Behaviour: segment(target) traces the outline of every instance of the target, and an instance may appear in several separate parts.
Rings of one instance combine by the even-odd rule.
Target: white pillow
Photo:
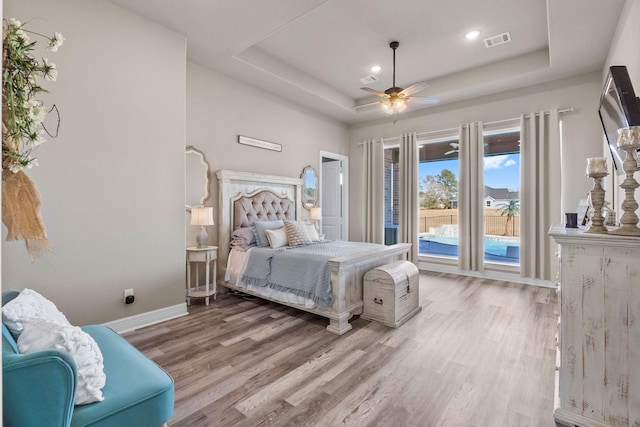
[[[70,326],[69,322],[66,318],[63,313],[56,308],[55,304],[31,289],[25,288],[17,297],[10,301],[2,307],[2,314],[3,322],[8,328],[14,336],[18,336],[22,332],[24,324],[35,319],[42,319],[52,321],[62,325]]]
[[[266,235],[269,242],[270,247],[274,249],[288,245],[288,240],[286,231],[285,227],[281,227],[276,229],[265,229],[264,231]]]
[[[103,400],[102,389],[107,381],[104,373],[103,356],[95,340],[88,334],[77,327],[69,325],[62,325],[52,321],[41,319],[35,319],[24,324],[23,330],[17,341],[19,352],[24,354],[53,349],[61,350],[69,353],[73,358],[77,367],[78,380],[75,397],[75,405],[81,405]]]
[[[269,242],[265,232],[266,229],[273,229],[278,228],[284,226],[283,220],[273,220],[269,221],[252,221],[252,227],[256,240],[257,246],[264,247],[269,246]]]
[[[305,225],[307,234],[309,238],[313,241],[320,241],[320,238],[314,224],[310,224],[308,223],[306,224]]]
[[[285,227],[289,244],[291,246],[305,245],[311,243],[312,241],[309,237],[306,230],[306,224],[302,221],[285,221]]]

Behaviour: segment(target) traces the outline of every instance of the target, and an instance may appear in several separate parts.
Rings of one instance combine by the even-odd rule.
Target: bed
[[[364,274],[372,268],[405,258],[411,245],[406,243],[402,243],[390,246],[367,247],[365,251],[357,254],[338,257],[329,260],[330,286],[333,299],[331,305],[326,307],[289,298],[283,294],[267,295],[241,283],[237,278],[226,281],[228,264],[233,268],[245,261],[236,259],[238,254],[229,250],[233,230],[250,227],[253,220],[302,220],[302,179],[296,178],[223,170],[218,170],[216,174],[218,182],[219,210],[218,232],[219,252],[219,282],[224,287],[313,313],[329,319],[328,331],[338,335],[348,332],[352,327],[349,321],[353,315],[361,315],[363,304],[363,290],[362,286]]]

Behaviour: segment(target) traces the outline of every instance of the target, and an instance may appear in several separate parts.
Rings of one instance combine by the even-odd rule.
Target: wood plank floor
[[[175,379],[175,410],[169,426],[536,426],[555,426],[553,419],[554,369],[555,359],[554,339],[557,317],[557,299],[555,290],[505,282],[435,273],[420,273],[420,299],[423,310],[400,328],[394,329],[356,317],[352,320],[353,330],[339,337],[325,331],[326,319],[261,300],[247,301],[233,295],[221,295],[207,307],[196,299],[189,308],[190,315],[142,329],[125,335],[130,342],[168,371]]]

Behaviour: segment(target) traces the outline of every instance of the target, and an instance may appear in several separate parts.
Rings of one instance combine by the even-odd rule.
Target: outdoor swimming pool
[[[518,238],[490,237],[485,236],[484,242],[485,260],[492,261],[515,263],[519,263],[519,254],[520,242]],[[433,255],[458,256],[458,238],[453,236],[422,235],[420,238],[419,252],[422,254]]]

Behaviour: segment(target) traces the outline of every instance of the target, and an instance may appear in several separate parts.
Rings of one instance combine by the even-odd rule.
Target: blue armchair
[[[106,383],[103,389],[104,401],[78,406],[74,405],[77,376],[76,366],[72,357],[64,351],[50,350],[27,354],[20,354],[15,340],[8,328],[2,324],[3,370],[3,423],[4,427],[55,426],[118,426],[157,427],[167,422],[173,413],[174,401],[173,380],[167,373],[109,328],[96,325],[82,327],[96,341],[103,355]],[[2,293],[2,305],[19,295],[15,290]]]

